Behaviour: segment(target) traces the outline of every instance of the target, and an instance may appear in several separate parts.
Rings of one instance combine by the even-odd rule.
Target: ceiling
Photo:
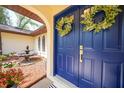
[[[14,11],[28,17],[37,21],[44,24],[45,26],[45,23],[43,21],[39,16],[32,12],[18,5],[2,5],[2,6]],[[0,29],[3,31],[11,33],[23,34],[22,33],[26,35],[29,35],[33,36],[47,32],[46,26],[43,27],[38,29],[38,30],[28,33],[26,32],[22,32],[22,30],[15,28],[7,26],[4,26],[5,29],[3,29],[3,25],[0,25]]]

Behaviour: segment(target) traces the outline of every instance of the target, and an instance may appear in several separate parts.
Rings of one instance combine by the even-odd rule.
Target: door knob
[[[80,61],[82,64],[83,60],[83,45],[80,45]]]

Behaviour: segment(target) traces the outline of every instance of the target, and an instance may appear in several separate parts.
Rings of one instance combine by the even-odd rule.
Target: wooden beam
[[[18,29],[14,27],[0,24],[0,32],[12,33],[25,35],[30,35],[32,33],[29,31]]]
[[[41,28],[39,28],[39,29],[31,33],[32,36],[34,36],[45,33],[47,32],[47,28],[45,27]]]
[[[44,24],[45,25],[44,21],[37,15],[34,13],[18,5],[2,5],[2,6],[14,11],[28,17],[37,21]]]

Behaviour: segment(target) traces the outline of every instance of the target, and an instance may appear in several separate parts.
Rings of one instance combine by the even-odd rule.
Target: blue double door
[[[84,11],[86,9],[90,7],[91,6],[74,6],[69,8],[55,16],[55,23],[60,18],[66,16],[74,15],[74,22],[72,25],[72,32],[67,35],[63,37],[59,36],[56,29],[54,29],[55,31],[55,37],[54,56],[55,66],[54,64],[55,70],[55,74],[59,75],[60,76],[74,84],[79,87],[86,88],[117,88],[124,87],[124,25],[124,12],[121,13],[117,16],[115,24],[110,28],[105,30],[98,33],[90,32],[86,32],[81,29],[85,26],[80,24],[81,19],[81,15]],[[83,53],[84,54],[80,54],[80,48],[82,49]]]

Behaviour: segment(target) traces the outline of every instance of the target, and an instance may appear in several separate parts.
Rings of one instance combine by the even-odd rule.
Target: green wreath
[[[57,21],[56,25],[56,29],[57,29],[59,35],[62,37],[68,34],[72,31],[72,25],[74,18],[73,14],[72,16],[67,16],[69,17],[65,16],[67,17],[63,17]]]
[[[116,5],[107,5],[109,6],[105,5],[96,5],[90,8],[86,9],[86,12],[84,9],[84,13],[80,16],[84,19],[81,21],[82,22],[80,23],[85,25],[83,28],[84,31],[93,31],[94,29],[95,32],[99,32],[103,30],[104,29],[106,29],[112,26],[113,23],[115,23],[115,19],[116,17],[119,13],[120,11],[121,13],[121,9],[117,8],[120,6]],[[94,24],[93,19],[96,13],[101,12],[99,11],[104,11],[105,15],[105,17],[102,21],[98,23],[95,23]]]

